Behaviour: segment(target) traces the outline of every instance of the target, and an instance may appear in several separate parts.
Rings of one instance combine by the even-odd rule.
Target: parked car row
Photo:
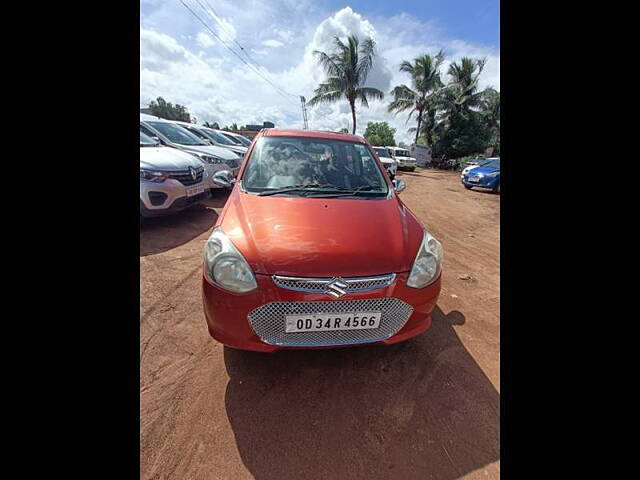
[[[230,187],[238,171],[247,148],[243,142],[251,141],[238,135],[235,142],[220,131],[181,122],[170,121],[149,115],[140,114],[140,213],[142,217],[150,217],[175,213],[208,198],[214,189]]]
[[[496,193],[500,193],[500,157],[493,157],[478,161],[479,163],[466,166],[461,173],[461,181],[465,188],[470,189],[474,187],[488,188]]]
[[[393,172],[394,177],[397,169],[404,170],[414,171],[416,166],[416,159],[410,156],[410,152],[406,149],[398,147],[384,146],[375,146],[374,149],[384,164],[383,157],[386,159],[387,164],[390,163],[389,159],[394,160],[395,168]]]
[[[397,171],[398,165],[396,161],[392,156],[389,150],[385,147],[378,146],[374,146],[373,148],[387,172],[391,180],[393,180]]]

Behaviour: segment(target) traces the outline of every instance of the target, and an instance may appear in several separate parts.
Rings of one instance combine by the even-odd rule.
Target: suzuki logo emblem
[[[328,283],[324,293],[334,298],[339,298],[348,293],[344,290],[349,286],[340,278],[334,278]]]
[[[195,169],[193,167],[189,167],[189,169],[191,176],[194,182],[197,178],[197,173]]]

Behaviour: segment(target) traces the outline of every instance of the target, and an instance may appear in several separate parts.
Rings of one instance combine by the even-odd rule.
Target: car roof
[[[277,129],[270,128],[266,129],[263,129],[258,133],[263,136],[280,136],[293,137],[316,138],[349,141],[359,143],[365,143],[365,140],[361,137],[356,135],[326,131],[295,129]]]
[[[140,114],[140,121],[157,121],[171,123],[171,122],[165,119],[155,116],[147,114],[141,113]]]

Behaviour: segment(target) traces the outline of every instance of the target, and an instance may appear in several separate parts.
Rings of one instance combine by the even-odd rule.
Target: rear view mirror
[[[395,179],[391,182],[393,182],[396,193],[401,193],[406,187],[406,185],[404,181]]]
[[[233,177],[232,173],[228,170],[221,170],[214,173],[212,180],[215,184],[221,187],[231,187],[235,183],[235,179]]]

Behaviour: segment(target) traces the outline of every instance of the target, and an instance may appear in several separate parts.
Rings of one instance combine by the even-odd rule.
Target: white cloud
[[[140,100],[142,106],[160,95],[169,101],[187,106],[200,122],[217,121],[223,125],[235,122],[242,124],[272,121],[279,127],[302,128],[299,94],[310,99],[316,86],[326,77],[313,56],[313,50],[330,51],[335,34],[344,38],[352,32],[361,37],[370,36],[377,42],[378,54],[366,83],[385,92],[385,101],[371,101],[369,110],[357,105],[357,133],[362,134],[368,121],[388,121],[397,131],[396,140],[410,142],[413,136],[405,131],[414,123],[405,124],[406,113],[396,117],[386,112],[390,90],[396,85],[409,82],[408,75],[397,71],[401,60],[410,60],[423,53],[435,54],[441,47],[447,55],[447,63],[442,67],[443,74],[451,61],[459,60],[462,56],[487,57],[487,63],[481,78],[481,86],[500,88],[500,57],[498,49],[472,44],[460,39],[447,38],[434,22],[423,22],[406,13],[389,17],[366,17],[348,6],[330,15],[312,0],[281,0],[277,2],[264,2],[260,0],[221,0],[215,3],[216,15],[209,17],[209,24],[250,64],[250,58],[260,63],[259,72],[290,95],[279,93],[211,36],[202,30],[202,26],[180,3],[169,0],[143,0],[141,4],[141,71]],[[351,113],[346,101],[308,109],[309,127],[315,129],[337,129],[351,125]],[[252,57],[247,57],[231,39],[238,41]]]
[[[208,48],[214,45],[215,43],[209,34],[208,34],[204,32],[199,32],[196,37],[196,43],[200,46],[204,48]]]
[[[274,48],[280,47],[284,45],[284,43],[280,41],[273,39],[270,39],[263,41],[262,44],[263,45]]]

